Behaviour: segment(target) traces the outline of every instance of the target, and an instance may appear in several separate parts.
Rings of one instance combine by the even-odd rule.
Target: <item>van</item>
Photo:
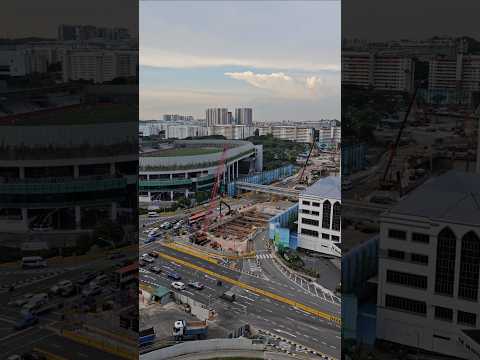
[[[38,256],[34,256],[30,257],[26,257],[22,258],[21,264],[23,269],[34,268],[43,268],[47,267],[47,263],[46,262],[42,257]]]

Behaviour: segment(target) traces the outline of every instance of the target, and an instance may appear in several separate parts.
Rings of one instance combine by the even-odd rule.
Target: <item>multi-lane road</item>
[[[163,273],[155,274],[149,271],[147,266],[140,270],[140,280],[153,285],[161,285],[169,287],[172,281],[165,275],[164,271],[174,271],[182,277],[182,282],[199,281],[206,285],[202,291],[188,288],[182,292],[186,295],[214,309],[218,315],[218,324],[229,324],[232,330],[246,323],[258,329],[265,329],[294,342],[335,358],[340,358],[340,328],[338,322],[340,315],[340,306],[321,299],[308,293],[285,278],[280,274],[274,279],[265,279],[248,275],[166,246],[159,242],[141,246],[140,250],[141,254],[155,250],[161,254],[155,261],[156,265],[161,267]],[[236,295],[236,301],[230,302],[220,299],[220,295],[227,290],[232,290]],[[222,280],[223,286],[217,286],[217,278]]]

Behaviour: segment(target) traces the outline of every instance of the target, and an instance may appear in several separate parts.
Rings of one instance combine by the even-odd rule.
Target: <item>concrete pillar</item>
[[[237,159],[236,164],[236,178],[240,177],[239,176],[239,162]]]
[[[174,194],[172,190],[170,193],[170,198],[172,202],[174,199]]]
[[[80,206],[75,206],[75,223],[76,229],[80,229],[81,227],[81,211]]]
[[[110,175],[115,175],[116,172],[116,168],[115,163],[111,163],[110,166]]]
[[[185,175],[185,179],[188,179],[188,173],[186,171]]]
[[[24,179],[25,177],[25,167],[19,167],[19,175],[20,179]]]
[[[116,202],[112,202],[111,205],[111,220],[114,221],[117,219],[117,204]]]
[[[185,198],[188,198],[189,193],[188,189],[185,189]]]
[[[173,174],[170,174],[170,181],[174,180],[173,179]]]
[[[79,176],[79,167],[78,165],[74,165],[73,169],[74,171],[74,178],[78,178]]]
[[[29,223],[28,218],[28,209],[26,208],[22,208],[21,210],[22,222],[24,227],[27,228],[28,228]]]

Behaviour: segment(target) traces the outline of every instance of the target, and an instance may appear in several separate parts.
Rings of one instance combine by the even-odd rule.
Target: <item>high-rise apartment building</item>
[[[235,120],[236,124],[241,125],[253,126],[253,112],[252,108],[236,108],[235,111]]]
[[[166,121],[173,121],[171,122],[183,121],[190,122],[194,120],[194,117],[190,115],[171,114],[164,114],[163,116],[163,120]]]
[[[228,109],[226,108],[210,108],[206,110],[206,118],[207,126],[223,125],[228,124]]]

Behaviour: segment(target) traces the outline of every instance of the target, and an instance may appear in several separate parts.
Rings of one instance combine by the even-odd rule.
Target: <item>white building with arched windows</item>
[[[298,228],[298,247],[307,250],[326,254],[341,257],[341,251],[339,247],[341,243],[341,182],[339,176],[330,176],[321,179],[301,193],[299,197]]]
[[[463,359],[480,359],[480,178],[480,174],[451,171],[443,175],[429,180],[406,197],[394,207],[381,216],[377,305],[377,339],[383,340]]]

